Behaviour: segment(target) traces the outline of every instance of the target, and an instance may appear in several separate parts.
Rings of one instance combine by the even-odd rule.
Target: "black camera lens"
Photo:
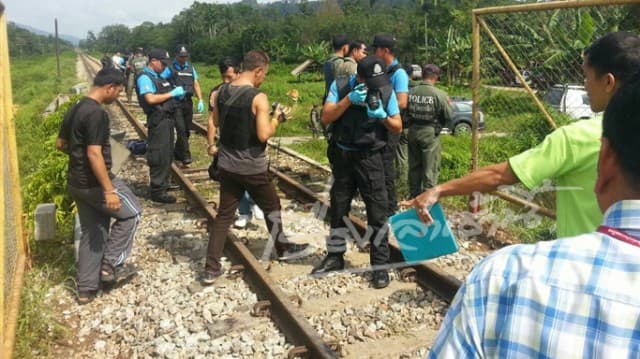
[[[370,90],[367,93],[366,100],[365,100],[369,109],[373,110],[377,110],[380,105],[378,93],[379,92]]]

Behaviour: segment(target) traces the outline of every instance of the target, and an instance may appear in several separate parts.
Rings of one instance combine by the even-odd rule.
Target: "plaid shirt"
[[[640,248],[597,232],[565,239],[529,245],[515,245],[496,252],[477,265],[458,292],[453,301],[428,358],[640,358]],[[640,237],[640,201],[627,200],[615,203],[604,216],[603,225],[619,229],[635,237]]]

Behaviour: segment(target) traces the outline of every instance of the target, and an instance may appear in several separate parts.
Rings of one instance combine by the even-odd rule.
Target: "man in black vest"
[[[325,84],[325,90],[324,99],[328,95],[329,89],[331,85],[335,78],[335,73],[337,68],[343,63],[344,59],[348,52],[349,42],[346,34],[335,34],[332,39],[332,45],[335,52],[323,63],[323,69]]]
[[[149,52],[149,64],[137,78],[138,100],[140,105],[147,116],[148,138],[147,160],[150,173],[150,196],[153,201],[163,203],[176,203],[176,198],[168,194],[170,170],[173,154],[174,138],[173,131],[175,119],[175,113],[178,103],[176,99],[184,97],[186,91],[181,87],[175,87],[167,80],[162,78],[161,75],[170,61],[168,51],[161,49],[154,49]]]
[[[275,242],[275,248],[278,259],[283,260],[298,258],[311,254],[311,248],[306,244],[296,244],[288,242],[283,234],[280,212],[280,200],[269,177],[265,150],[268,139],[274,135],[279,124],[286,119],[286,113],[280,105],[274,111],[273,116],[270,115],[271,106],[265,94],[259,90],[269,69],[269,58],[266,53],[258,50],[251,50],[244,56],[243,69],[238,78],[230,83],[222,85],[213,96],[214,107],[208,137],[209,143],[208,152],[211,156],[218,154],[218,174],[220,185],[220,196],[218,213],[212,229],[208,247],[205,268],[200,279],[203,284],[208,285],[212,284],[225,272],[220,263],[229,227],[233,221],[241,197],[247,191],[264,213],[271,240]],[[220,131],[219,149],[213,141],[218,127]]]
[[[396,40],[395,36],[387,34],[376,34],[372,43],[373,54],[379,57],[383,60],[386,67],[386,71],[390,78],[393,88],[396,93],[399,107],[402,112],[402,132],[398,135],[390,135],[388,144],[384,154],[385,160],[385,177],[387,189],[389,196],[389,216],[393,215],[397,209],[396,180],[400,180],[406,183],[407,179],[407,130],[408,128],[407,117],[404,112],[408,104],[409,80],[408,75],[396,58],[395,53],[395,48]]]
[[[374,267],[373,286],[377,288],[384,288],[389,284],[388,270],[380,267],[389,263],[388,233],[385,224],[388,217],[388,203],[383,162],[383,153],[389,133],[399,133],[402,128],[397,100],[381,59],[375,56],[367,56],[358,63],[357,74],[347,78],[339,78],[332,84],[322,112],[322,124],[333,124],[335,146],[332,169],[334,180],[330,193],[331,199],[331,230],[327,242],[327,255],[322,262],[313,269],[312,274],[320,274],[344,268],[344,256],[348,231],[347,220],[352,200],[357,189],[366,205],[368,226],[373,230],[366,232],[371,234],[370,261]]]
[[[194,94],[198,97],[197,109],[199,113],[204,113],[204,105],[197,72],[193,65],[187,61],[189,57],[189,53],[184,45],[178,45],[176,49],[175,59],[168,69],[170,70],[170,80],[174,85],[183,87],[185,91],[185,96],[179,101],[179,105],[176,111],[176,129],[175,160],[181,161],[184,166],[188,166],[192,161],[189,145],[190,127],[191,129],[193,118],[193,103],[192,98]]]

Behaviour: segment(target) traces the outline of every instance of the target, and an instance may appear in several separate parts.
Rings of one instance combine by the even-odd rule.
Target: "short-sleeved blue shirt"
[[[389,116],[393,116],[400,113],[400,111],[395,93],[395,91],[392,91],[392,95],[390,98],[385,110]],[[326,102],[336,103],[339,102],[338,93],[339,93],[335,79],[330,86],[329,94],[326,99]],[[356,76],[352,75],[349,80],[349,84],[350,88],[354,87],[356,83]]]
[[[191,66],[194,81],[198,81],[198,75],[196,69],[187,61],[183,67],[177,60],[173,60],[173,64],[176,69],[181,70],[189,66]],[[167,66],[160,76],[165,79],[169,79],[172,75],[171,70],[169,66]]]
[[[398,68],[393,74],[390,78],[395,92],[398,93],[409,93],[409,77],[406,71],[402,68]],[[393,66],[399,63],[397,59],[394,59],[390,66]]]
[[[162,76],[159,75],[148,66],[144,68],[142,73],[137,80],[137,85],[139,93],[142,96],[148,93],[156,93],[157,89],[154,83],[151,79],[150,76],[157,78]],[[148,76],[142,76],[146,74]]]

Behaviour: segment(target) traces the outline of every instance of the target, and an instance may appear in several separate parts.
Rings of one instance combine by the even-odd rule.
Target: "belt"
[[[411,122],[412,125],[429,126],[434,126],[438,123],[436,121],[426,120],[419,120],[413,119]]]

